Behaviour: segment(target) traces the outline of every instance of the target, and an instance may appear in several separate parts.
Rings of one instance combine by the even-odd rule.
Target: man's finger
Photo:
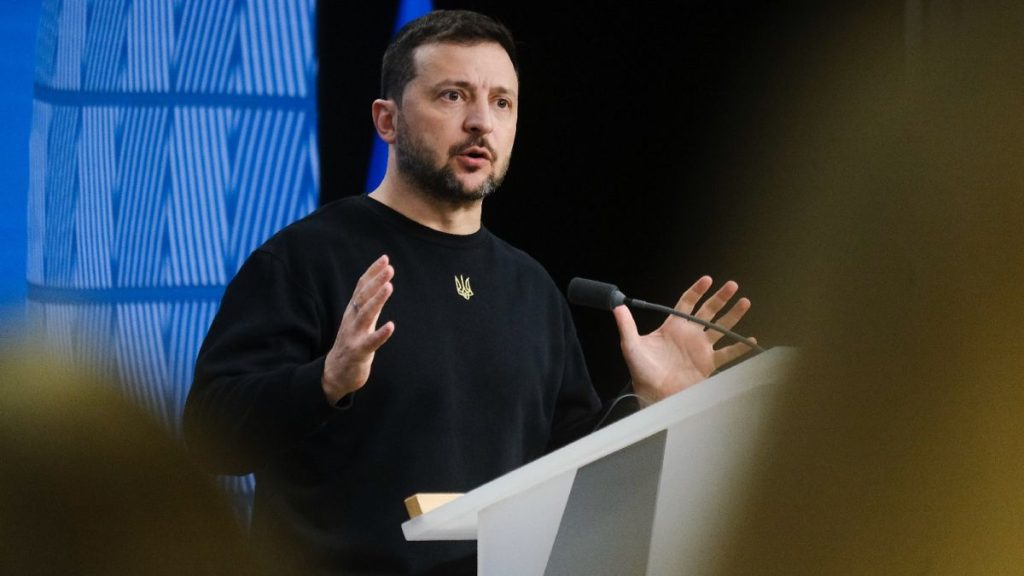
[[[733,281],[728,281],[700,306],[694,315],[699,318],[710,322],[721,311],[737,292],[739,287],[737,283]]]
[[[752,351],[753,349],[745,344],[741,343],[735,343],[715,351],[713,357],[715,370],[717,370],[722,366],[739,358]],[[752,342],[756,344],[756,338],[749,338]]]
[[[751,301],[745,297],[740,299],[719,318],[716,323],[726,329],[730,330],[737,325],[742,318],[751,308]],[[708,336],[709,340],[713,345],[724,335],[716,331],[708,330]]]
[[[379,349],[392,335],[395,329],[395,325],[393,321],[389,321],[372,333],[364,340],[363,345],[366,353],[372,353]]]
[[[386,255],[382,255],[368,267],[366,271],[362,274],[357,282],[357,290],[362,285],[363,285],[375,278],[383,270],[389,265],[389,257]]]
[[[381,288],[392,280],[394,276],[394,268],[386,264],[372,276],[366,275],[373,271],[373,267],[361,278],[349,302],[349,308],[360,314],[359,318],[366,318],[366,315],[361,313],[372,307],[373,298],[379,293]],[[348,312],[346,309],[346,316]]]
[[[373,330],[375,328],[384,305],[393,292],[393,285],[389,282],[379,287],[376,293],[370,296],[368,300],[361,306],[357,318],[357,327],[365,331]]]
[[[699,279],[681,295],[675,306],[675,310],[686,313],[692,313],[698,302],[712,285],[713,281],[711,277],[705,275]]]
[[[374,292],[373,284],[379,284],[382,272],[390,268],[388,255],[382,255],[367,268],[358,280],[354,289],[353,288],[352,302],[356,304],[356,308],[360,307],[362,300],[360,296],[366,291]]]
[[[624,349],[632,346],[639,337],[638,329],[630,311],[624,304],[616,307],[612,310],[620,335],[621,344]]]

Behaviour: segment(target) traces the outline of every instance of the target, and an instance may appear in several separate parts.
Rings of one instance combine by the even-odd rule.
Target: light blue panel
[[[275,231],[315,209],[319,199],[319,169],[316,130],[315,0],[45,0],[39,25],[30,152],[28,253],[27,270],[30,325],[66,359],[91,364],[177,433],[196,355],[225,287],[247,255]],[[251,479],[231,482],[242,494],[251,492]]]

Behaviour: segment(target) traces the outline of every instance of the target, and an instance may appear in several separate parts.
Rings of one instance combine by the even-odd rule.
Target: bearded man
[[[592,386],[565,299],[539,263],[491,234],[480,222],[483,199],[499,186],[508,168],[516,133],[519,90],[513,38],[502,24],[480,14],[463,11],[437,11],[412,22],[400,31],[382,59],[382,98],[372,102],[373,122],[390,149],[386,177],[373,193],[337,200],[281,231],[251,255],[228,288],[199,356],[185,415],[186,437],[193,452],[215,472],[257,475],[252,533],[258,539],[275,539],[298,550],[313,571],[337,574],[475,574],[474,542],[405,542],[401,531],[405,497],[417,492],[465,492],[580,437],[591,429],[602,407]],[[641,337],[627,309],[614,310],[635,392],[649,403],[694,384],[747,350],[742,344],[713,349],[718,337],[682,320],[669,320],[653,333]],[[729,281],[695,311],[708,320],[725,310],[718,322],[731,329],[751,305],[745,298],[726,308],[738,287]],[[677,306],[691,312],[712,284],[705,276],[685,292]]]

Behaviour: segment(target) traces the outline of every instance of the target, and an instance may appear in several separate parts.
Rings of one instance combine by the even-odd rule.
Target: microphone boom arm
[[[712,322],[706,321],[690,314],[684,313],[672,308],[627,297],[614,285],[577,277],[570,281],[567,292],[568,298],[572,303],[609,311],[622,304],[635,308],[650,310],[679,317],[699,324],[709,329],[722,333],[737,342],[744,344],[759,353],[765,350],[753,341]]]
[[[699,318],[690,314],[684,313],[666,306],[651,303],[641,300],[628,297],[624,297],[624,304],[634,308],[645,309],[675,316],[697,323],[707,328],[721,333],[729,337],[735,341],[746,345],[759,353],[766,351],[753,341],[719,325]]]

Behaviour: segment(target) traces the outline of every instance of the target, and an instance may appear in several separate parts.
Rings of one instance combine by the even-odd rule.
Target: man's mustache
[[[471,137],[465,141],[451,146],[449,150],[449,156],[453,157],[460,155],[465,151],[472,148],[477,147],[485,148],[489,153],[492,160],[497,160],[497,155],[494,149],[484,137]]]

